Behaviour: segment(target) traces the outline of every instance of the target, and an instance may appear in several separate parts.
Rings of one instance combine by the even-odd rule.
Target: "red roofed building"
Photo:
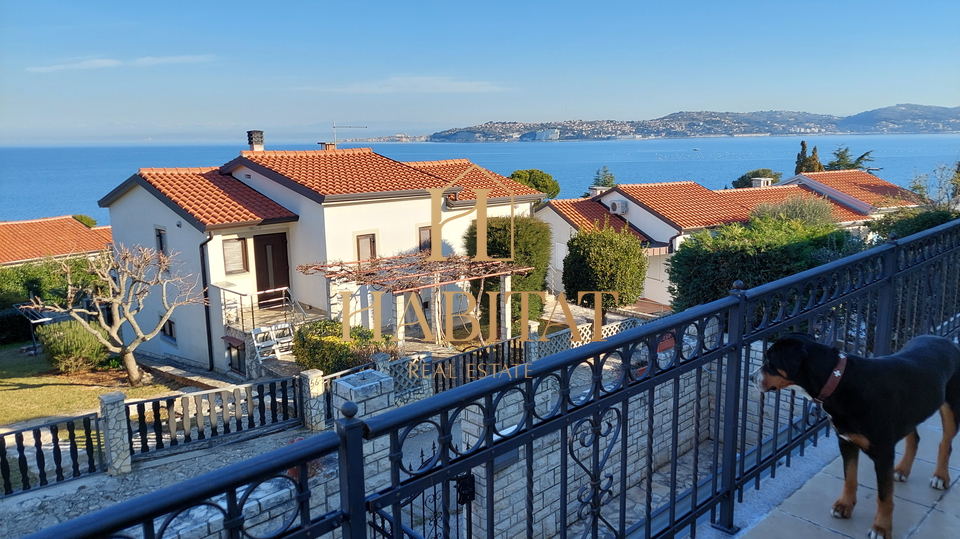
[[[60,258],[76,256],[89,256],[106,248],[112,243],[111,226],[105,226],[90,228],[70,216],[54,217],[20,221],[0,222],[0,266],[13,266],[49,257]]]
[[[899,207],[916,205],[915,194],[862,171],[855,170],[803,174],[795,176],[775,186],[713,191],[691,181],[619,185],[590,198],[551,202],[538,209],[537,216],[551,224],[554,240],[548,283],[554,292],[562,292],[562,261],[566,253],[566,240],[578,231],[609,215],[612,225],[628,224],[637,235],[645,238],[652,247],[648,250],[649,264],[643,297],[664,304],[671,302],[665,262],[691,232],[730,223],[747,221],[752,210],[761,203],[777,203],[796,196],[824,198],[832,204],[834,216],[840,225],[857,232],[863,232],[861,225],[877,216]]]
[[[337,317],[342,309],[339,292],[323,278],[295,271],[298,265],[338,260],[354,261],[418,250],[429,243],[446,253],[463,251],[462,237],[474,216],[478,189],[490,191],[486,199],[487,216],[529,215],[544,194],[464,160],[403,163],[376,153],[368,148],[336,149],[329,145],[317,151],[263,151],[261,132],[249,132],[250,150],[218,168],[143,168],[99,201],[101,206],[109,207],[117,244],[143,245],[176,253],[185,273],[193,273],[208,290],[209,306],[185,305],[174,314],[175,333],[147,342],[138,349],[159,357],[172,356],[223,371],[244,369],[251,329],[267,323],[266,313],[250,320],[250,310],[276,304],[292,305],[292,297],[307,315]],[[372,290],[350,288],[354,313],[370,305]],[[380,325],[393,325],[394,298],[384,295]],[[434,200],[442,213],[441,237],[432,239]],[[351,321],[372,326],[369,312]],[[247,351],[238,350],[246,338]]]

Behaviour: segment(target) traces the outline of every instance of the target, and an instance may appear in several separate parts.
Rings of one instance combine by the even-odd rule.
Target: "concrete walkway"
[[[831,517],[830,511],[834,502],[840,495],[843,482],[842,459],[838,457],[830,463],[772,511],[753,528],[737,535],[738,539],[763,539],[862,538],[867,536],[876,511],[876,479],[872,461],[862,453],[859,460],[859,474],[858,502],[850,520]],[[938,413],[918,428],[921,439],[917,459],[907,483],[895,482],[895,504],[893,522],[894,538],[935,539],[960,537],[960,452],[957,448],[958,439],[954,441],[955,450],[951,462],[951,489],[943,491],[930,488],[929,482],[935,467],[938,445],[943,433]],[[897,450],[903,450],[902,441]],[[834,438],[827,443],[836,443]]]

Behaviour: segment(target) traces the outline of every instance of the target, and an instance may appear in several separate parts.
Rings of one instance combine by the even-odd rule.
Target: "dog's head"
[[[761,367],[754,372],[752,379],[759,389],[765,392],[800,385],[797,378],[801,378],[800,371],[801,367],[810,354],[811,346],[816,343],[813,338],[806,334],[790,334],[776,341],[768,350],[765,355]]]

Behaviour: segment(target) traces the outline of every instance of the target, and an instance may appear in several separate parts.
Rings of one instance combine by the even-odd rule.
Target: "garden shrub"
[[[892,232],[900,239],[940,225],[960,217],[960,213],[948,210],[938,210],[911,208],[905,208],[889,213],[878,219],[868,222],[867,225],[870,231],[878,235],[877,242],[883,244]]]
[[[76,320],[69,320],[61,323],[38,326],[36,332],[38,340],[41,345],[48,360],[60,372],[69,373],[89,370],[107,360],[109,354],[104,346]]]
[[[390,352],[390,347],[386,341],[374,341],[374,335],[372,331],[362,326],[355,326],[350,329],[351,341],[342,341],[342,323],[337,320],[319,320],[301,325],[294,334],[293,351],[297,364],[305,369],[320,369],[326,374],[331,374],[369,363],[372,355],[378,351]],[[394,344],[391,355],[394,359],[399,354]]]
[[[550,226],[536,217],[518,216],[514,219],[514,259],[512,263],[521,267],[532,267],[536,269],[524,274],[516,274],[512,276],[511,287],[513,291],[546,291],[546,276],[552,246]],[[509,217],[489,217],[487,221],[487,247],[488,255],[493,258],[509,258],[511,254],[511,229]],[[488,320],[488,299],[486,292],[500,291],[500,278],[495,277],[484,280],[484,293],[481,299],[481,320]],[[467,253],[471,257],[476,256],[477,250],[476,220],[473,220],[464,236],[464,241]],[[531,296],[529,303],[529,320],[535,320],[540,317],[543,311],[543,303],[539,297]],[[520,317],[520,303],[519,296],[513,296],[511,319],[517,321]],[[471,292],[476,298],[479,293],[479,279],[471,282]]]

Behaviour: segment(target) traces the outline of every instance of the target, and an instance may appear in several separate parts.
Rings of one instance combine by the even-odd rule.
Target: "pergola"
[[[443,286],[499,276],[502,290],[499,296],[500,336],[502,340],[510,339],[510,287],[512,275],[526,273],[536,268],[520,266],[509,261],[499,260],[478,261],[464,255],[452,254],[441,261],[429,260],[430,250],[349,262],[337,261],[299,265],[297,270],[307,275],[322,273],[332,284],[353,283],[359,286],[366,285],[378,291],[391,292],[395,297],[393,308],[396,332],[395,337],[402,347],[405,340],[404,326],[401,319],[405,313],[404,292],[418,293],[425,289],[436,289],[436,293],[432,294],[429,308],[432,313],[433,329],[437,344],[443,344],[441,320],[440,290]]]

